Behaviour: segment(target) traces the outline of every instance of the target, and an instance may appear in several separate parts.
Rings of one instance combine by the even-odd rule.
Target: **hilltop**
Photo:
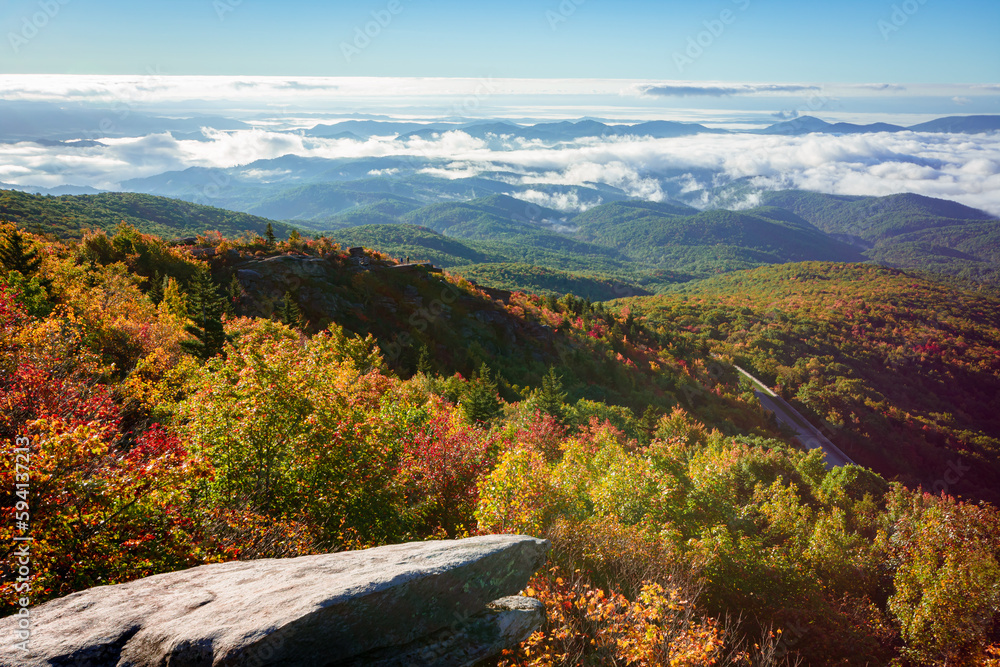
[[[121,222],[130,225],[144,232],[169,238],[194,236],[211,231],[234,237],[246,232],[263,234],[270,223],[276,235],[286,237],[294,228],[289,225],[246,214],[156,196],[128,193],[104,193],[93,195],[42,196],[8,190],[0,190],[0,221],[11,222],[37,233],[51,234],[63,239],[79,239],[87,229],[113,231]]]

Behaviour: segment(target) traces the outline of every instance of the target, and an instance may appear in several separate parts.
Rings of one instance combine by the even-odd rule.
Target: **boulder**
[[[545,621],[545,605],[537,599],[517,596],[509,596],[490,603],[485,611],[451,627],[423,637],[404,646],[395,646],[366,653],[359,657],[340,664],[344,667],[438,667],[444,665],[477,665],[497,656],[506,648],[513,648],[529,637]]]
[[[537,601],[520,598],[500,600],[519,591],[544,563],[549,546],[546,541],[523,536],[484,536],[461,540],[420,542],[325,555],[214,564],[154,576],[124,584],[93,588],[33,607],[30,650],[26,655],[6,642],[0,652],[0,665],[97,667],[112,666],[285,666],[441,664],[475,664],[520,641],[538,627],[544,614]],[[0,619],[0,635],[12,638],[17,618]]]

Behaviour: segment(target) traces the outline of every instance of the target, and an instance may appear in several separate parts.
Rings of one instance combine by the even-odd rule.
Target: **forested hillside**
[[[1000,501],[1000,434],[1000,292],[956,289],[900,270],[854,264],[807,263],[762,268],[691,284],[670,295],[622,302],[644,321],[671,329],[683,324],[683,336],[743,365],[804,410],[851,458],[887,476],[936,492],[943,489],[973,499]]]
[[[44,197],[0,190],[0,216],[62,238],[78,238],[86,224],[109,232],[123,221],[144,232],[170,237],[192,236],[214,230],[232,237],[247,231],[262,235],[269,223],[281,239],[297,228],[311,236],[325,235],[345,245],[362,245],[388,254],[449,268],[482,264],[526,264],[576,275],[588,291],[594,283],[624,284],[638,291],[661,292],[676,283],[766,265],[805,261],[867,261],[902,268],[920,269],[974,283],[997,284],[1000,274],[1000,221],[988,214],[955,203],[911,195],[884,197],[842,197],[795,191],[768,193],[763,200],[768,205],[740,211],[698,210],[676,202],[612,201],[570,214],[497,193],[469,200],[470,193],[449,195],[449,202],[428,204],[393,179],[369,178],[342,184],[312,184],[285,191],[273,202],[250,208],[255,213],[291,218],[286,223],[147,195],[113,193],[85,196]],[[535,291],[552,290],[526,273],[505,270],[502,287]],[[499,274],[499,268],[482,267],[468,270]],[[574,292],[579,296],[604,296],[599,291]],[[227,185],[227,193],[241,186]]]
[[[850,197],[798,191],[765,193],[763,200],[768,204],[793,211],[825,232],[867,248],[865,255],[876,262],[898,267],[926,269],[975,281],[997,284],[1000,277],[1000,221],[994,216],[958,203],[910,194],[903,194],[884,197]]]
[[[192,204],[183,201],[148,195],[121,193],[105,193],[94,195],[39,196],[10,190],[0,190],[0,221],[11,222],[35,232],[54,235],[60,238],[79,239],[87,229],[111,231],[124,222],[146,233],[156,234],[166,238],[195,236],[212,230],[234,237],[246,232],[263,234],[270,222],[275,233],[285,238],[294,227],[266,219],[227,210]]]

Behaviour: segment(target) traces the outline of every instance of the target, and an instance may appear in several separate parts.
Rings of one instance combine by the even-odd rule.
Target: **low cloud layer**
[[[459,178],[495,171],[507,172],[505,179],[524,190],[545,184],[585,186],[600,183],[620,188],[632,196],[662,201],[683,187],[688,191],[716,186],[740,178],[750,178],[762,188],[799,188],[837,194],[876,195],[910,192],[953,200],[1000,215],[1000,133],[975,135],[929,134],[911,132],[853,135],[763,136],[746,134],[697,136],[658,140],[627,138],[590,139],[554,146],[525,141],[505,142],[503,150],[497,150],[498,143],[477,139],[461,132],[448,132],[431,139],[414,138],[403,142],[393,137],[377,137],[364,141],[348,139],[323,139],[259,130],[208,133],[208,141],[180,140],[164,133],[133,139],[105,140],[105,147],[42,146],[34,143],[0,144],[0,182],[35,186],[84,185],[113,190],[124,180],[194,167],[232,167],[289,154],[316,158],[412,157],[416,167],[434,175]],[[547,195],[535,188],[534,202],[567,210],[582,205],[567,195]],[[260,171],[262,181],[277,175]]]

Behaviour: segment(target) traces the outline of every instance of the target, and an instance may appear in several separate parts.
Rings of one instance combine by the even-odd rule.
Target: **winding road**
[[[808,450],[820,448],[824,451],[827,469],[831,470],[836,467],[855,463],[786,401],[780,397],[758,379],[742,368],[734,365],[736,369],[753,383],[755,388],[754,392],[763,407],[774,414],[777,420],[794,431],[796,440]]]

